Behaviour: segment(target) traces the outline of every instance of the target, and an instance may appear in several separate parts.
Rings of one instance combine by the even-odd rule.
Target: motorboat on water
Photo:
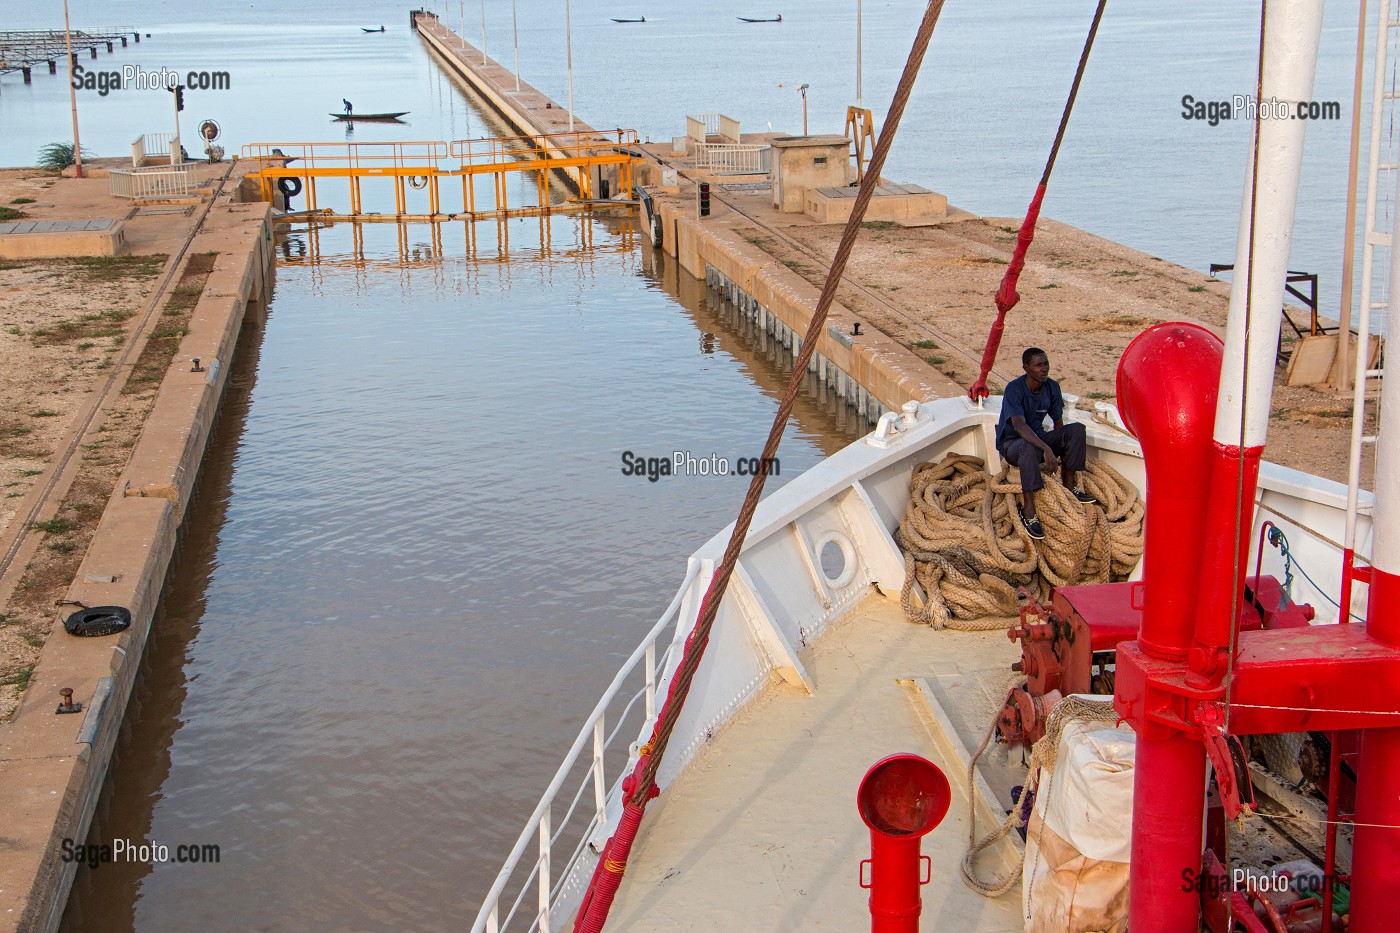
[[[1000,399],[915,401],[883,414],[876,430],[762,500],[736,553],[729,526],[691,555],[678,592],[593,709],[483,902],[472,931],[602,929],[629,931],[859,929],[871,923],[878,866],[864,865],[877,824],[857,808],[857,790],[870,767],[893,753],[914,753],[940,769],[952,790],[948,816],[923,840],[922,928],[976,931],[1126,930],[1168,933],[1387,929],[1388,879],[1400,869],[1400,801],[1387,788],[1400,757],[1400,619],[1389,596],[1400,583],[1400,384],[1383,387],[1375,494],[1319,478],[1264,461],[1304,126],[1299,121],[1260,120],[1247,184],[1225,340],[1193,324],[1158,324],[1137,337],[1119,365],[1118,405],[1069,410],[1066,420],[1084,424],[1092,459],[1146,505],[1144,542],[1125,567],[1098,566],[1086,582],[1054,583],[1045,562],[1063,546],[1052,532],[1037,554],[1041,585],[1012,616],[972,631],[940,630],[908,621],[936,599],[905,527],[929,464],[971,464],[971,472],[1004,477],[994,438]],[[1321,0],[1282,0],[1270,5],[1261,64],[1263,99],[1310,100],[1321,21]],[[620,858],[611,845],[638,816],[636,776],[653,755],[658,723],[680,677],[693,677],[654,771],[658,795]],[[726,555],[737,555],[703,655],[694,654],[696,620]],[[973,561],[961,575],[994,591],[1006,581]],[[1115,520],[1103,499],[1079,514],[1097,528]],[[605,873],[622,878],[599,912],[595,879]],[[991,835],[977,860],[966,857],[981,828],[1026,829]],[[1357,410],[1364,413],[1366,383],[1379,375],[1358,360]],[[1066,785],[1079,785],[1075,807],[1055,809]],[[907,913],[875,929],[919,929]],[[1310,897],[1295,879],[1320,878]],[[988,524],[1006,518],[987,504]]]

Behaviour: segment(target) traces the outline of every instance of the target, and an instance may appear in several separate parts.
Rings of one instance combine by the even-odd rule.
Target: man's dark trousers
[[[1041,449],[1020,437],[1016,437],[1007,442],[1001,453],[1004,459],[1019,468],[1021,485],[1024,492],[1033,492],[1044,488],[1043,470],[1043,453]],[[1049,432],[1042,438],[1060,460],[1060,469],[1079,471],[1084,469],[1086,464],[1086,430],[1083,424],[1071,423]]]

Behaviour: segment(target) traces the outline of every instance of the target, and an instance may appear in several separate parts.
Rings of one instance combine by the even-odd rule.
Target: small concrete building
[[[773,206],[786,213],[803,213],[806,193],[810,189],[847,185],[854,176],[850,155],[851,140],[843,135],[830,134],[826,135],[777,137],[771,140],[772,154],[771,166]]]

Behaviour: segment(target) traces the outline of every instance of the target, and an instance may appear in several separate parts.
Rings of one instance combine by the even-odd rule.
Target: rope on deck
[[[968,850],[961,864],[961,873],[966,884],[975,892],[989,898],[1004,894],[1021,881],[1024,862],[1024,849],[1013,870],[986,882],[977,875],[976,860],[979,854],[1008,835],[1011,830],[1028,824],[1029,811],[1022,803],[1033,799],[1045,770],[1049,769],[1051,781],[1058,747],[1065,728],[1072,722],[1100,722],[1116,724],[1119,718],[1111,701],[1098,701],[1070,695],[1055,706],[1047,719],[1045,735],[1034,744],[1028,764],[1027,780],[1013,801],[1011,810],[998,828],[981,840],[976,837],[976,807],[975,770],[978,761],[989,745],[996,731],[998,719],[994,717],[981,745],[970,760],[967,773],[970,807]]]
[[[1018,617],[1018,586],[1041,588],[1126,579],[1143,552],[1144,505],[1133,484],[1102,460],[1089,460],[1082,474],[1083,487],[1100,501],[1096,504],[1082,504],[1060,483],[1051,481],[1037,493],[1037,510],[1047,537],[1041,542],[1029,537],[1015,509],[1021,490],[1018,470],[1005,468],[994,479],[980,458],[952,453],[939,462],[916,466],[910,485],[910,500],[894,537],[904,553],[906,573],[900,601],[908,618],[941,629],[980,631],[1008,628]],[[915,605],[914,586],[917,582],[924,594],[923,606]]]

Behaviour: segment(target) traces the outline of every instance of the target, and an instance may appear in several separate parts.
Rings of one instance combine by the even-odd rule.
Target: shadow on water
[[[707,287],[704,281],[681,270],[676,259],[652,248],[641,239],[645,272],[676,298],[699,334],[699,349],[702,354],[726,353],[738,363],[740,371],[764,395],[778,402],[787,390],[795,356],[792,350],[740,314],[735,305]],[[789,420],[827,456],[835,452],[872,429],[851,406],[809,370],[801,385]]]
[[[267,319],[268,305],[251,304],[247,309],[226,388],[151,631],[87,840],[91,844],[109,844],[117,838],[139,843],[150,838],[153,812],[171,768],[171,755],[186,696],[188,651],[205,613],[207,588],[218,564],[218,546],[231,498],[231,483],[245,428]],[[114,861],[95,868],[83,864],[78,870],[60,930],[64,933],[134,930],[140,884],[154,869],[147,863]]]

